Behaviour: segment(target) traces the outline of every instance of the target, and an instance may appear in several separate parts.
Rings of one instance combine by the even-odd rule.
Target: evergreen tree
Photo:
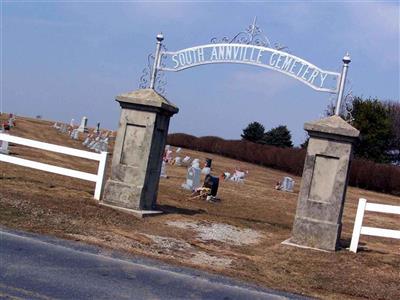
[[[352,125],[360,131],[360,142],[355,148],[355,154],[360,157],[376,161],[381,163],[388,162],[390,159],[388,152],[393,144],[393,131],[392,122],[390,118],[389,109],[381,102],[376,99],[370,99],[364,100],[360,97],[356,97],[353,102],[353,108],[352,115],[354,119]]]
[[[290,132],[285,125],[280,125],[280,126],[273,128],[265,133],[263,138],[261,143],[284,148],[291,147],[293,147],[293,144],[291,140],[291,136]]]
[[[400,102],[388,101],[384,103],[385,107],[387,107],[389,113],[389,117],[392,125],[392,137],[390,145],[391,157],[392,162],[395,163],[400,163]]]
[[[264,126],[258,122],[252,122],[244,129],[243,130],[243,134],[241,134],[241,136],[243,140],[247,140],[253,142],[258,142],[263,138],[265,130]]]
[[[305,149],[309,146],[308,145],[310,137],[307,135],[307,136],[303,143],[301,145],[300,143],[300,148]]]

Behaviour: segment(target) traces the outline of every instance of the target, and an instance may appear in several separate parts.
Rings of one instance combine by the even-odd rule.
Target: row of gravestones
[[[68,134],[72,139],[77,140],[79,139],[79,134],[82,133],[87,134],[82,144],[88,148],[95,151],[99,153],[108,151],[108,145],[110,137],[110,132],[108,131],[102,133],[100,130],[100,123],[97,123],[96,129],[90,134],[87,125],[87,121],[88,121],[87,117],[83,117],[80,125],[78,128],[74,128],[74,119],[72,119],[69,126],[62,122],[59,126],[56,122],[53,126],[54,128],[58,129],[61,133]]]
[[[193,159],[191,166],[187,169],[186,182],[181,185],[183,189],[194,191],[201,186],[200,180],[201,174],[209,175],[211,171],[211,159],[207,159],[205,167],[202,169],[200,169],[200,159]],[[172,156],[173,152],[168,144],[165,149],[163,161],[160,176],[162,178],[167,178],[166,167],[167,162],[179,166],[187,166],[190,162],[191,158],[189,156],[185,156],[183,159],[177,155],[174,159]],[[245,176],[248,174],[248,171],[243,171],[239,169],[234,169],[236,170],[232,174],[228,172],[223,172],[220,177],[220,178],[224,180],[228,180],[239,183],[244,183]],[[294,184],[294,180],[290,177],[285,176],[282,182],[277,183],[276,189],[287,192],[293,192]],[[180,153],[182,148],[177,148],[175,153]]]
[[[173,152],[168,144],[165,149],[164,156],[161,169],[160,178],[167,178],[166,167],[167,163],[179,166],[186,166],[190,164],[192,165],[187,169],[186,181],[180,186],[187,190],[194,191],[201,186],[201,174],[208,175],[211,173],[211,166],[212,160],[207,158],[205,166],[201,170],[200,165],[200,160],[196,158],[191,161],[190,157],[186,155],[183,159],[177,155],[174,159],[172,156]],[[231,176],[231,173],[227,172],[222,173],[220,178],[224,180],[229,180],[238,183],[244,183],[245,176],[248,174],[248,171],[243,171],[239,169],[235,169],[234,173]],[[180,153],[182,148],[177,148],[175,153]],[[288,189],[282,189],[285,190],[290,190]]]

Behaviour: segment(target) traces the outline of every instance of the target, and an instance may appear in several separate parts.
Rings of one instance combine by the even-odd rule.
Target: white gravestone
[[[91,139],[91,135],[88,135],[82,144],[82,145],[86,146],[90,143]]]
[[[108,150],[108,140],[109,138],[107,137],[103,139],[101,144],[100,151],[103,152],[107,152]]]
[[[59,131],[62,133],[66,133],[67,132],[67,128],[66,124],[62,123],[59,128]]]
[[[79,133],[77,129],[73,129],[75,130],[72,130],[71,134],[71,138],[75,140],[78,140],[79,136]]]
[[[100,138],[98,137],[97,137],[94,142],[92,146],[88,148],[90,148],[92,150],[98,149],[97,148],[100,142]]]
[[[9,154],[8,145],[8,141],[4,141],[0,140],[0,152],[1,154],[5,154],[7,155]],[[0,132],[3,133],[5,132],[2,129]]]
[[[288,192],[293,192],[294,182],[294,180],[292,178],[288,177],[284,177],[283,181],[281,185],[281,190]]]
[[[84,116],[81,121],[81,123],[78,129],[79,132],[86,132],[88,131],[87,126],[87,121],[88,121],[87,117]]]
[[[189,156],[185,156],[183,160],[181,161],[185,164],[189,164],[191,158]]]
[[[166,162],[164,161],[163,160],[162,164],[160,176],[162,178],[168,178],[166,171]]]
[[[209,167],[204,167],[201,171],[201,173],[206,175],[210,174],[211,171]]]
[[[235,173],[231,176],[230,180],[236,182],[243,183],[244,181],[244,180],[246,173],[242,171],[236,170],[235,169]]]
[[[15,120],[13,117],[10,117],[8,123],[9,127],[11,128],[15,127],[14,119]]]
[[[197,188],[201,186],[200,180],[201,178],[201,169],[198,167],[192,167],[188,168],[186,182],[181,186],[185,189],[193,191],[197,189]]]
[[[88,148],[93,149],[94,149],[95,146],[98,142],[100,138],[101,137],[97,137],[91,141],[88,146]]]
[[[182,149],[180,147],[176,149],[176,153],[182,152],[181,151]]]
[[[164,160],[167,162],[172,162],[172,151],[168,149],[166,149],[165,154]]]
[[[232,173],[226,172],[222,173],[224,174],[224,180],[228,180],[230,178],[231,174]]]
[[[176,157],[175,157],[174,161],[174,165],[181,166],[182,164],[182,158],[178,156]]]

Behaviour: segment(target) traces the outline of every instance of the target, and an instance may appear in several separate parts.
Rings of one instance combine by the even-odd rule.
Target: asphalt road
[[[238,299],[303,299],[297,296],[259,288],[226,278],[187,268],[172,266],[148,259],[127,257],[122,254],[110,253],[106,254],[99,248],[53,238],[3,229],[0,233],[0,299],[219,299],[223,300]]]

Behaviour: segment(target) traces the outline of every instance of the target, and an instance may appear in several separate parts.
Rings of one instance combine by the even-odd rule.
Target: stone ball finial
[[[158,42],[162,42],[164,38],[163,34],[162,33],[158,33],[160,34],[157,34],[156,38]]]
[[[347,52],[343,58],[343,62],[346,64],[349,64],[351,62],[351,58],[349,53]]]

